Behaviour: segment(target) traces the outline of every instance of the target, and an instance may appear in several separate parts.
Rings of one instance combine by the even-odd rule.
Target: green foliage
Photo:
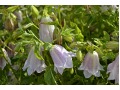
[[[5,68],[2,70],[0,66],[0,84],[4,85],[9,84],[27,85],[33,84],[42,85],[40,84],[49,85],[104,85],[115,85],[114,80],[108,81],[109,74],[105,73],[107,72],[107,66],[113,61],[114,61],[119,52],[119,12],[117,8],[114,12],[112,9],[111,9],[104,12],[101,10],[101,6],[77,5],[76,6],[72,5],[52,5],[48,6],[40,5],[29,5],[23,6],[19,5],[9,6],[0,6],[0,60],[1,60],[5,57],[2,51],[3,47],[7,52],[8,54],[12,64],[6,64]],[[68,68],[64,69],[64,71],[62,75],[59,74],[54,71],[54,64],[49,52],[50,48],[56,44],[58,44],[62,46],[67,50],[76,53],[76,57],[72,57],[73,64],[73,68],[68,69]],[[104,71],[101,71],[101,77],[99,77],[91,76],[89,79],[85,78],[82,70],[78,70],[78,68],[81,64],[84,59],[84,57],[88,51],[92,51],[94,50],[97,52],[99,56],[100,62],[104,69]],[[44,60],[46,65],[47,65],[46,70],[40,73],[34,72],[32,75],[28,76],[27,74],[27,70],[25,71],[22,69],[27,58],[29,52],[33,47],[34,49],[34,53],[36,57],[40,60]],[[53,40],[54,39],[52,43],[44,42],[39,39],[39,35],[40,21],[43,16],[49,16],[53,21],[54,22],[49,22],[44,24],[50,25],[54,25],[55,29],[53,35]],[[22,13],[22,21],[20,22],[16,19],[18,18],[15,14],[16,11],[21,11]],[[17,70],[13,69],[14,64],[18,66]],[[1,61],[0,61],[0,65],[1,65]]]
[[[46,72],[44,74],[44,79],[47,84],[52,85],[56,85],[57,84],[54,72],[53,70],[55,69],[51,66],[49,66],[46,68]]]

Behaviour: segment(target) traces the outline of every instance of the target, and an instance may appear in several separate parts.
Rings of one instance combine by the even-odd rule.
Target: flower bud
[[[23,19],[22,14],[22,13],[19,9],[19,11],[15,11],[14,15],[15,14],[16,15],[18,22],[22,22]]]
[[[39,35],[41,40],[45,42],[48,42],[52,43],[53,41],[53,33],[55,28],[54,25],[48,25],[44,23],[53,22],[51,18],[49,17],[43,17],[41,20],[40,24]]]
[[[77,59],[80,61],[82,61],[82,52],[80,51],[79,50],[76,54]]]
[[[14,23],[12,19],[7,19],[4,24],[5,29],[9,31],[10,31],[14,30],[15,26],[14,27]]]
[[[106,45],[107,48],[110,49],[119,49],[119,42],[113,41],[109,41]]]
[[[67,41],[69,42],[73,42],[73,36],[64,36],[63,38]]]
[[[2,69],[2,71],[8,62],[11,66],[11,61],[5,49],[3,47],[2,50],[4,57],[2,58],[0,58],[0,66]]]

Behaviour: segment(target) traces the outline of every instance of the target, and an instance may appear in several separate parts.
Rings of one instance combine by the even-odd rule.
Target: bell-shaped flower
[[[111,9],[113,13],[117,10],[118,10],[118,9],[117,5],[102,5],[100,8],[102,12],[105,12]]]
[[[92,52],[94,53],[89,52],[87,53],[84,59],[84,60],[78,69],[79,70],[84,70],[84,74],[85,78],[88,78],[92,76],[90,75],[93,75],[97,77],[100,77],[100,70],[103,70],[103,67],[100,65],[99,60],[98,53],[95,51]]]
[[[54,64],[54,69],[56,73],[57,71],[61,74],[62,74],[64,69],[67,68],[72,68],[73,67],[72,58],[73,56],[74,58],[75,54],[71,52],[69,52],[63,47],[59,45],[54,45],[50,50],[50,54],[53,60]]]
[[[100,8],[102,12],[105,12],[109,10],[109,6],[104,5],[103,4]]]
[[[19,11],[15,11],[14,13],[18,21],[18,22],[22,22],[23,20],[22,13],[19,9]]]
[[[42,40],[44,42],[50,42],[50,44],[53,40],[53,33],[55,28],[54,25],[49,25],[45,23],[52,22],[53,22],[51,18],[48,16],[46,17],[44,17],[41,19],[39,31],[40,40]]]
[[[36,57],[34,53],[34,49],[32,48],[29,53],[28,57],[24,65],[23,69],[25,72],[26,68],[27,70],[28,75],[30,75],[34,72],[37,71],[37,73],[40,73],[45,70],[46,66],[46,63],[45,65],[44,60],[40,60]]]
[[[119,54],[114,61],[108,65],[107,72],[108,73],[110,73],[110,77],[109,75],[108,80],[115,80],[116,85],[118,83],[119,85]]]
[[[11,66],[11,61],[8,55],[8,54],[4,48],[2,48],[2,49],[4,56],[5,57],[0,58],[0,66],[2,69],[2,71],[8,62]]]

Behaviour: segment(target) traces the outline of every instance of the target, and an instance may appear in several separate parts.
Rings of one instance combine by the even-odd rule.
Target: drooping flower
[[[102,5],[100,8],[102,12],[105,12],[109,10],[109,7],[105,5]]]
[[[14,13],[17,18],[18,22],[22,22],[23,20],[22,13],[19,9],[19,11],[15,11]]]
[[[30,75],[34,72],[37,71],[37,73],[40,73],[45,70],[46,66],[46,63],[45,65],[44,60],[40,60],[36,57],[34,53],[34,49],[32,48],[29,53],[28,57],[24,65],[23,69],[25,72],[26,68],[27,70],[28,75]]]
[[[118,8],[117,5],[102,5],[100,8],[102,12],[105,12],[111,9],[113,11],[111,12],[115,12]]]
[[[61,74],[62,74],[64,69],[67,68],[72,68],[73,67],[72,58],[73,56],[74,58],[75,54],[71,52],[69,52],[63,47],[59,45],[54,45],[50,50],[50,54],[53,60],[54,64],[54,69],[56,73],[57,71]]]
[[[11,66],[11,61],[8,55],[8,54],[4,48],[2,48],[2,49],[4,56],[5,57],[0,58],[0,66],[2,69],[3,70],[7,63],[8,62]],[[5,60],[5,58],[6,58],[6,59]]]
[[[50,42],[50,44],[53,40],[53,33],[55,28],[54,25],[49,25],[44,23],[52,22],[52,19],[49,17],[44,17],[41,19],[39,32],[40,40],[41,40],[45,42]]]
[[[116,61],[114,61],[108,65],[107,72],[108,73],[110,73],[110,77],[109,75],[108,80],[115,80],[116,85],[118,83],[119,85],[119,55],[118,55],[115,60]]]
[[[84,70],[84,74],[85,78],[88,78],[92,76],[90,75],[93,75],[97,77],[100,77],[100,70],[103,70],[103,67],[100,65],[99,60],[98,53],[95,51],[92,52],[94,53],[89,52],[87,53],[84,59],[84,60],[78,69],[79,70]]]

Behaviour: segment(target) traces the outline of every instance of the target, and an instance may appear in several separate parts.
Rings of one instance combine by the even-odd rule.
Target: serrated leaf
[[[49,85],[57,85],[57,83],[55,79],[55,77],[53,71],[54,70],[52,66],[48,66],[46,69],[45,73],[44,74],[44,78],[45,82]]]

